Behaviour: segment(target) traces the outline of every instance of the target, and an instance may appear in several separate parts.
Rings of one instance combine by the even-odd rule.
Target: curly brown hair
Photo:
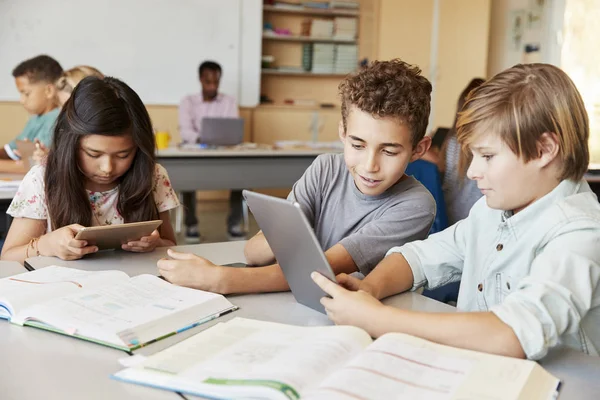
[[[351,106],[356,107],[360,110],[380,118],[391,117],[396,119],[401,123],[406,123],[411,130],[413,147],[424,137],[428,123],[430,108],[432,85],[421,73],[420,68],[397,59],[387,61],[374,61],[365,68],[358,72],[349,76],[341,82],[338,89],[342,102],[342,119],[345,132],[347,128],[347,119]]]

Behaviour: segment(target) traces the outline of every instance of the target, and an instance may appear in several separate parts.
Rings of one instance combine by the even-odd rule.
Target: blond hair
[[[71,93],[75,87],[80,81],[89,76],[94,76],[103,79],[104,75],[100,71],[93,67],[84,65],[80,65],[65,71],[63,73],[56,83],[56,86],[59,91],[64,91],[68,93]]]
[[[588,140],[589,136],[589,122],[582,98],[571,79],[559,68],[546,64],[525,64],[512,67],[498,74],[470,93],[457,122],[457,138],[463,149],[460,165],[462,171],[466,170],[472,158],[468,147],[481,135],[490,132],[500,136],[504,143],[525,162],[539,157],[538,142],[543,133],[555,133],[560,146],[558,157],[562,163],[561,180],[565,179],[580,180],[588,168],[589,160]]]

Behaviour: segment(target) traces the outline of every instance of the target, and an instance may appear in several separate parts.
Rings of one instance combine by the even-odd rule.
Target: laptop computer
[[[275,256],[282,270],[295,298],[300,303],[325,314],[325,310],[320,302],[321,298],[327,296],[312,280],[310,275],[313,271],[317,271],[336,283],[335,275],[330,266],[309,222],[298,204],[282,199],[244,190],[243,195],[246,201]]]
[[[212,146],[230,146],[237,145],[243,142],[244,130],[244,120],[241,118],[214,118],[203,118],[201,124],[201,134],[200,143]]]

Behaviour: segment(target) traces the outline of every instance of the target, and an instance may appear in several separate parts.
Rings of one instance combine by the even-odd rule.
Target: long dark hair
[[[119,193],[117,209],[126,222],[134,222],[158,219],[158,212],[153,196],[153,188],[155,165],[155,145],[151,121],[147,111],[138,95],[125,83],[117,79],[108,77],[101,79],[94,77],[87,77],[79,83],[59,114],[54,131],[53,141],[49,152],[44,179],[48,211],[53,230],[76,223],[89,227],[92,223],[92,212],[89,197],[84,186],[85,178],[78,165],[78,154],[80,138],[90,134],[112,136],[130,134],[137,148],[136,154],[130,168],[119,179]]]

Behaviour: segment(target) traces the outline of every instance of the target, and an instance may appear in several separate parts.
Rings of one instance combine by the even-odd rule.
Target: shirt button
[[[496,246],[496,250],[498,251],[501,251],[503,248],[503,244],[499,244]]]
[[[483,288],[483,284],[481,282],[477,287],[478,291],[482,292]]]

